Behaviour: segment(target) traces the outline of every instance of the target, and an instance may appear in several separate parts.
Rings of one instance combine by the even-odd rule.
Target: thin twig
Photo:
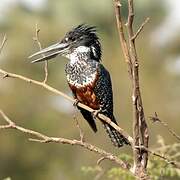
[[[149,22],[150,18],[149,17],[145,19],[145,20],[141,25],[137,31],[131,39],[131,40],[135,40],[141,32],[146,24]]]
[[[43,83],[46,83],[48,79],[48,61],[45,61],[44,69],[45,71],[45,77]]]
[[[106,159],[108,158],[105,157],[101,157],[101,158],[97,160],[97,165],[101,165],[99,164]]]
[[[0,47],[0,55],[1,53],[3,48],[7,40],[7,38],[6,33],[3,38],[3,40]]]
[[[74,145],[80,146],[86,149],[94,152],[100,155],[105,157],[111,161],[116,163],[121,166],[121,168],[127,170],[132,173],[133,172],[129,169],[131,168],[130,164],[127,163],[121,160],[117,157],[112,154],[105,151],[89,143],[74,139],[73,140],[59,137],[50,137],[36,131],[24,128],[15,124],[1,109],[0,112],[1,115],[8,124],[7,126],[9,126],[8,129],[15,129],[25,134],[35,137],[36,138],[29,138],[30,141],[38,142],[43,143],[58,143]],[[2,126],[0,126],[0,129],[2,129]]]
[[[156,151],[161,151],[167,149],[171,149],[172,147],[172,145],[163,145],[165,146],[156,148]],[[174,142],[173,147],[179,148],[178,147],[180,148],[180,143],[175,143]]]
[[[33,41],[34,39],[35,43],[36,41],[40,51],[41,49],[42,51],[42,46],[40,41],[39,38],[40,28],[38,28],[38,23],[36,23],[35,33],[35,37],[33,37]],[[43,82],[44,83],[46,83],[48,79],[48,62],[46,59],[44,67],[45,76]],[[44,57],[43,53],[42,56],[43,57]]]
[[[180,169],[180,164],[178,162],[170,160],[169,158],[165,156],[151,150],[143,146],[135,146],[135,148],[147,151],[151,154],[164,160],[169,164],[173,165],[173,167],[176,167],[174,168]]]
[[[2,110],[0,110],[0,113],[1,115],[8,124],[8,125],[12,126],[10,125],[14,125],[13,121],[10,120]]]
[[[76,125],[79,131],[80,139],[83,143],[85,141],[84,137],[84,133],[80,126],[77,118],[76,119],[76,115],[74,115],[73,118],[76,122]]]
[[[54,88],[43,82],[38,81],[28,78],[24,76],[12,73],[10,73],[1,69],[0,68],[0,73],[4,74],[3,75],[3,78],[7,77],[12,78],[14,78],[22,80],[31,84],[34,84],[44,88],[45,89],[47,89],[49,91],[59,95],[62,96],[67,99],[73,103],[74,103],[77,101],[62,92]],[[107,123],[117,130],[119,132],[126,138],[128,139],[131,144],[133,144],[133,138],[126,132],[121,128],[111,121],[111,119],[100,113],[98,113],[97,118]],[[91,108],[79,102],[78,105],[80,107],[90,112],[94,112],[95,111]]]
[[[174,130],[169,127],[167,123],[159,119],[159,118],[156,112],[155,111],[155,115],[148,118],[150,118],[150,119],[153,123],[158,122],[166,128],[176,139],[180,141],[180,137]]]
[[[118,0],[114,0],[114,5],[116,20],[119,36],[120,41],[123,53],[123,54],[125,58],[126,63],[130,64],[128,65],[128,69],[129,75],[132,79],[132,71],[131,64],[132,64],[129,52],[127,43],[125,37],[123,25],[123,22],[121,16],[121,2]]]

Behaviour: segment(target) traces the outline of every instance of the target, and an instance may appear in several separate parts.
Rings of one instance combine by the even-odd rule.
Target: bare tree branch
[[[104,155],[103,157],[99,158],[97,162],[97,165],[100,165],[101,162],[107,159]]]
[[[46,83],[34,80],[21,75],[10,73],[5,71],[1,69],[0,68],[0,73],[3,74],[3,78],[8,78],[6,77],[13,78],[14,78],[22,80],[31,84],[34,84],[44,88],[45,89],[47,89],[49,91],[59,95],[62,96],[67,99],[73,103],[77,102],[76,101],[70,97],[58,90],[46,84]],[[121,128],[111,121],[111,119],[100,113],[97,114],[98,119],[99,119],[107,123],[113,127],[118,131],[125,137],[128,139],[131,144],[133,144],[133,138],[126,132]],[[85,109],[90,112],[94,112],[95,111],[91,108],[79,102],[77,105],[78,106],[84,109]]]
[[[119,36],[120,41],[123,53],[123,54],[125,58],[126,63],[128,63],[128,71],[131,78],[132,76],[132,67],[131,69],[132,65],[131,67],[132,64],[129,52],[127,43],[125,37],[123,23],[121,16],[121,4],[120,2],[122,1],[118,0],[114,0],[114,6],[116,19],[117,25]]]
[[[35,137],[36,138],[29,138],[30,141],[33,141],[43,143],[58,143],[74,145],[80,146],[88,150],[96,153],[117,164],[122,168],[126,170],[127,170],[133,174],[130,164],[121,160],[117,157],[116,156],[101,149],[89,143],[88,143],[81,140],[72,139],[74,140],[58,137],[50,137],[36,131],[24,128],[15,124],[2,110],[0,110],[0,114],[8,124],[9,125],[4,125],[0,126],[0,129],[4,129],[4,126],[7,126],[6,130],[7,129],[15,129],[25,134]]]
[[[174,130],[169,127],[167,123],[159,119],[159,118],[156,112],[155,111],[155,115],[148,118],[150,118],[150,119],[153,123],[158,122],[166,128],[176,139],[180,141],[180,137]]]
[[[84,142],[85,141],[84,134],[84,133],[79,124],[78,120],[74,114],[73,118],[76,122],[76,125],[79,131],[80,136],[80,140]]]
[[[40,51],[41,49],[42,51],[42,46],[40,41],[39,38],[40,28],[38,28],[38,24],[36,23],[35,33],[35,37],[33,37],[33,41],[34,39],[35,43],[36,41]],[[45,76],[43,82],[46,83],[48,79],[48,62],[46,59],[44,67]],[[44,57],[43,53],[42,56]]]
[[[147,149],[148,147],[148,142],[149,138],[147,125],[145,119],[145,118],[142,101],[140,89],[139,78],[139,65],[135,44],[135,39],[131,39],[134,35],[133,29],[134,13],[134,4],[133,0],[128,0],[128,13],[129,11],[128,17],[128,21],[127,26],[129,39],[130,53],[131,58],[132,62],[132,73],[133,77],[132,79],[133,93],[132,97],[133,103],[133,112],[134,116],[133,123],[133,132],[134,142],[135,146],[140,145],[144,145]],[[137,171],[141,170],[146,171],[146,169],[148,158],[148,152],[144,151],[138,151],[134,150],[135,155],[134,158],[136,166],[137,173],[142,173]]]
[[[7,40],[7,38],[6,33],[3,38],[3,40],[0,47],[0,55],[1,53],[3,48]]]
[[[127,26],[128,39],[129,47],[125,38],[125,36],[123,26],[124,26],[123,21],[121,17],[121,0],[114,0],[115,13],[119,35],[121,45],[126,63],[128,64],[128,70],[130,74],[131,78],[133,91],[132,93],[133,115],[133,130],[134,146],[138,146],[142,145],[148,148],[148,142],[149,138],[147,125],[145,119],[145,118],[142,101],[140,90],[139,79],[139,64],[136,51],[135,40],[136,38],[142,30],[144,26],[147,23],[143,23],[135,35],[133,31],[134,11],[133,0],[128,0],[128,19],[126,24]],[[134,149],[134,167],[135,173],[139,177],[147,176],[146,175],[146,170],[148,159],[148,153],[146,150],[142,150],[135,148]]]
[[[135,148],[139,149],[143,149],[147,151],[151,154],[162,159],[167,162],[167,163],[172,165],[174,167],[178,169],[180,169],[180,164],[178,162],[170,160],[169,158],[156,152],[149,149],[143,146],[135,146]]]
[[[141,25],[137,31],[131,39],[132,41],[136,39],[143,29],[145,25],[149,22],[150,18],[149,17],[145,19],[145,20]]]

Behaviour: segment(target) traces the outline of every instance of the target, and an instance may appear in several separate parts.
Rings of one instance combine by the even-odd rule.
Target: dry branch
[[[131,39],[131,40],[135,40],[141,32],[146,24],[149,22],[150,18],[149,17],[145,19],[145,20],[141,25],[137,31]]]
[[[123,23],[121,16],[121,4],[119,0],[114,0],[114,5],[116,20],[119,36],[120,41],[123,53],[123,54],[125,58],[126,63],[128,63],[128,71],[131,78],[132,76],[132,70],[131,66],[132,64],[129,52],[127,43],[125,37]]]
[[[3,38],[3,40],[0,47],[0,55],[1,53],[3,48],[7,40],[7,38],[6,33]]]
[[[180,136],[172,129],[168,126],[168,124],[160,119],[159,118],[156,112],[155,111],[155,115],[148,118],[150,118],[150,119],[153,123],[158,122],[166,128],[170,133],[171,134],[178,140],[180,141]]]
[[[58,143],[74,145],[80,146],[88,150],[96,153],[117,164],[122,168],[126,170],[127,170],[133,174],[130,164],[127,164],[129,163],[123,161],[114,155],[105,151],[105,150],[99,148],[89,143],[85,142],[81,140],[61,138],[62,137],[50,137],[43,134],[35,131],[33,130],[27,129],[23,127],[17,125],[1,110],[0,109],[0,113],[1,115],[8,124],[6,125],[2,125],[1,124],[0,129],[15,129],[25,134],[32,136],[34,138],[29,138],[30,141],[38,142],[43,143]]]
[[[178,162],[170,160],[169,158],[162,154],[160,154],[147,148],[143,146],[135,146],[135,148],[143,150],[141,149],[143,149],[147,151],[151,154],[155,156],[160,158],[161,159],[162,159],[167,162],[167,163],[171,165],[175,168],[180,169],[180,164]]]
[[[78,128],[80,137],[80,140],[84,142],[85,141],[84,137],[84,133],[79,124],[78,120],[74,114],[73,119],[75,120],[77,128]]]
[[[148,142],[149,138],[147,125],[145,119],[144,111],[142,101],[140,89],[139,78],[139,64],[137,56],[136,48],[135,43],[135,39],[132,39],[134,35],[133,28],[134,15],[134,11],[133,0],[128,0],[128,13],[129,11],[128,18],[127,28],[128,30],[129,44],[130,48],[129,48],[132,64],[132,79],[133,93],[132,97],[133,103],[133,112],[134,116],[133,123],[133,130],[134,144],[135,146],[140,145],[142,145],[148,148]],[[139,171],[146,171],[146,169],[148,158],[148,152],[146,151],[138,151],[134,150],[135,155],[134,157],[136,165],[136,169],[138,174],[142,172]]]
[[[121,0],[114,0],[115,13],[119,35],[121,45],[126,63],[128,64],[128,70],[130,74],[132,85],[132,94],[133,116],[133,132],[134,146],[138,146],[142,145],[148,148],[148,142],[149,138],[147,125],[145,119],[145,118],[142,101],[140,90],[139,79],[139,64],[136,51],[135,40],[142,30],[147,20],[141,25],[137,32],[137,33],[134,34],[133,30],[134,12],[133,0],[128,0],[128,19],[126,25],[127,27],[128,41],[126,41],[124,31],[124,25],[123,21],[121,17]],[[135,148],[134,149],[134,170],[138,177],[141,177],[146,176],[146,170],[148,159],[148,151]]]
[[[40,41],[39,38],[40,28],[38,28],[38,24],[36,22],[35,33],[35,37],[33,37],[33,41],[34,39],[35,43],[36,41],[40,51],[42,50],[42,46]],[[46,83],[48,79],[48,62],[46,59],[44,67],[45,76],[43,82]],[[43,57],[44,57],[43,53],[42,56]]]
[[[22,80],[31,84],[34,84],[44,88],[45,89],[47,89],[49,91],[59,95],[62,96],[67,99],[73,103],[77,102],[76,101],[67,95],[56,89],[43,82],[38,81],[28,78],[24,76],[12,73],[7,72],[1,69],[0,68],[0,73],[3,74],[3,78],[8,78],[6,77],[13,78],[14,78]],[[113,127],[118,131],[125,137],[128,139],[131,144],[133,144],[133,138],[126,132],[121,128],[111,121],[111,119],[100,113],[97,114],[98,119],[99,119],[107,123]],[[81,107],[81,108],[85,109],[90,112],[94,112],[95,111],[91,108],[79,102],[78,102],[77,106]]]

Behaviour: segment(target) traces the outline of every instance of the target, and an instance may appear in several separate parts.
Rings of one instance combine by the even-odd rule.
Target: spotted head
[[[96,34],[96,29],[94,26],[90,26],[83,24],[81,24],[74,28],[70,31],[66,33],[64,37],[61,41],[42,50],[30,56],[30,58],[35,57],[36,57],[43,54],[44,56],[32,61],[32,63],[38,62],[51,59],[57,56],[58,55],[64,56],[71,60],[72,59],[77,58],[75,57],[80,56],[83,58],[92,59],[98,61],[100,61],[101,57],[101,47],[98,36]]]

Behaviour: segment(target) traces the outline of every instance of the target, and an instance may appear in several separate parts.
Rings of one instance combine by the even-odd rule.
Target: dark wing
[[[108,71],[106,70],[102,64],[99,64],[98,73],[99,73],[98,77],[99,77],[96,83],[96,85],[94,91],[95,94],[99,102],[100,106],[102,110],[102,114],[103,114],[108,117],[115,123],[117,124],[113,114],[113,95],[111,81],[110,75]],[[129,141],[122,135],[112,127],[109,124],[102,122],[112,142],[115,146],[120,147],[124,145],[125,144],[129,144]]]
[[[78,108],[83,116],[87,121],[90,126],[93,130],[95,132],[97,132],[97,129],[96,124],[91,112],[88,111],[79,107]]]
[[[94,88],[94,92],[101,107],[102,111],[102,113],[111,119],[113,119],[113,96],[111,80],[109,72],[108,72],[102,64],[99,64],[98,71],[98,80],[97,80]]]

